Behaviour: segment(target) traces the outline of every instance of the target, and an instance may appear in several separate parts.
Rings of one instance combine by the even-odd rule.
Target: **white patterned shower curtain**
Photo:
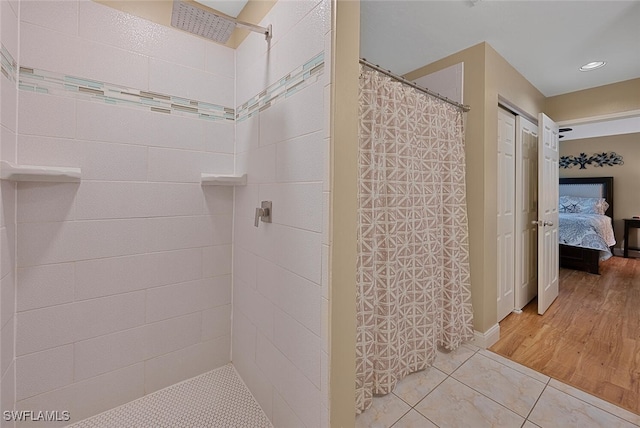
[[[356,395],[356,412],[360,413],[371,405],[372,396],[391,392],[398,381],[408,374],[430,367],[435,357],[437,345],[453,350],[473,336],[469,265],[465,178],[465,158],[463,134],[463,113],[458,108],[361,65],[359,101],[359,180],[357,296]]]

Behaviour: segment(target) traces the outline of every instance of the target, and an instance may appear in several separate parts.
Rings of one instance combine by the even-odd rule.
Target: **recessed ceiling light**
[[[593,61],[595,62],[590,62],[584,65],[579,68],[580,71],[590,71],[595,69],[600,68],[606,65],[606,62],[602,61]]]

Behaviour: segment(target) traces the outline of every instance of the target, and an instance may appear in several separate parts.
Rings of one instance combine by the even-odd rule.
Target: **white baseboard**
[[[629,250],[628,252],[630,257],[640,258],[640,251],[634,250]],[[622,248],[614,248],[613,254],[616,256],[618,256],[623,257],[623,253],[624,253]]]
[[[476,331],[474,333],[474,345],[479,347],[483,349],[486,349],[490,347],[498,341],[500,337],[500,328],[499,324],[496,324],[483,333]]]

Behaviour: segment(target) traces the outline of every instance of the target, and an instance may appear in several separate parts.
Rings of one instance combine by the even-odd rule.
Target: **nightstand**
[[[634,247],[629,247],[629,230],[632,228],[640,229],[640,219],[632,219],[624,219],[624,258],[628,258],[628,249],[635,250],[640,250],[640,248]]]

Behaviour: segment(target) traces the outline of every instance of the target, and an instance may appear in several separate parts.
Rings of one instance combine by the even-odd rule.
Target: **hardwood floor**
[[[537,303],[535,299],[524,308],[521,314],[512,313],[500,323],[500,340],[490,350],[508,358],[640,415],[640,259],[614,257],[601,263],[601,276],[568,269],[560,269],[559,296],[543,316],[537,315]]]

